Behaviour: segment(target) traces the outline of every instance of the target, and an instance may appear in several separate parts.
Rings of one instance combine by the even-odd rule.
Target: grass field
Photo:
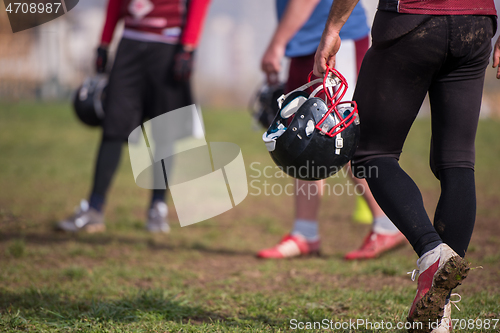
[[[408,244],[373,261],[345,262],[342,258],[344,253],[359,246],[370,227],[350,222],[355,200],[354,196],[329,194],[324,196],[320,217],[323,244],[322,257],[281,261],[262,261],[254,258],[255,252],[278,241],[289,229],[293,216],[293,198],[285,195],[256,195],[256,189],[250,189],[249,195],[239,206],[213,219],[183,228],[179,226],[173,205],[169,202],[172,231],[169,235],[151,235],[144,231],[144,221],[149,192],[135,185],[126,151],[109,196],[106,212],[107,233],[97,235],[66,235],[53,232],[53,223],[71,213],[80,200],[88,195],[99,132],[82,126],[75,119],[67,103],[0,102],[0,332],[273,332],[293,331],[295,322],[319,322],[325,319],[346,325],[351,321],[371,322],[373,330],[367,325],[342,329],[328,329],[337,332],[404,332],[395,328],[387,330],[375,329],[382,322],[393,325],[404,320],[417,286],[406,273],[414,269],[417,257]],[[474,268],[458,291],[462,296],[460,311],[453,309],[453,317],[460,320],[455,332],[500,332],[500,212],[500,121],[485,120],[480,123],[477,142],[477,178],[478,212],[475,230],[467,258]],[[273,165],[260,139],[261,131],[253,131],[249,114],[243,111],[203,109],[208,141],[232,141],[241,147],[249,179],[264,181],[250,165],[256,162],[260,170]],[[428,211],[432,215],[439,193],[439,184],[428,169],[428,157],[430,128],[428,119],[418,119],[410,135],[400,162],[421,188]],[[266,179],[271,185],[291,183],[291,178]],[[341,177],[328,180],[330,184],[347,184],[347,179]]]

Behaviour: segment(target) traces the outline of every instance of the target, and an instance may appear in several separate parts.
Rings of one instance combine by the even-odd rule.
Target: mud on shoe
[[[56,226],[56,230],[61,231],[74,233],[79,232],[96,233],[105,231],[105,227],[103,215],[102,213],[90,207],[86,200],[82,200],[76,210],[74,214],[68,218],[59,222]]]
[[[315,241],[311,242],[307,241],[305,237],[297,234],[286,234],[283,238],[278,244],[273,247],[261,250],[257,254],[257,258],[270,259],[279,259],[297,257],[302,256],[315,255],[319,255],[320,241],[319,239]]]
[[[455,252],[446,244],[443,243],[432,250],[424,254],[417,262],[418,270],[413,272],[412,279],[415,277],[415,272],[419,274],[418,281],[417,292],[409,312],[408,318],[408,322],[414,323],[408,331],[415,333],[429,333],[432,329],[429,324],[441,321],[443,317],[447,298],[451,290],[460,285],[467,275],[470,268],[468,263]]]

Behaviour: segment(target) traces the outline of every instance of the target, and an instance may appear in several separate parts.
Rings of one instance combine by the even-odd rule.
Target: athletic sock
[[[119,163],[122,149],[123,141],[121,140],[112,140],[103,138],[99,150],[95,168],[93,188],[89,198],[89,206],[101,212],[105,201],[106,195],[112,179],[115,173]]]
[[[302,219],[296,219],[294,223],[294,227],[291,233],[293,235],[300,235],[304,237],[307,241],[312,242],[319,240],[318,223],[317,221],[314,221]]]
[[[386,215],[382,215],[384,216],[379,216],[374,218],[372,226],[373,233],[374,232],[378,234],[388,235],[392,235],[396,234],[400,231],[399,230]]]

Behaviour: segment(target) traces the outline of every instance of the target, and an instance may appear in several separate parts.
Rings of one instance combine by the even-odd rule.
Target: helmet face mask
[[[104,106],[108,81],[106,76],[98,75],[98,76],[87,78],[75,93],[73,100],[73,106],[76,114],[80,121],[89,126],[95,127],[101,125],[105,115]]]
[[[304,180],[318,180],[327,178],[339,171],[349,162],[355,151],[359,138],[359,123],[356,102],[339,102],[347,89],[347,84],[341,74],[333,70],[334,75],[312,81],[285,96],[279,97],[280,110],[268,130],[263,135],[263,139],[272,158],[279,168],[292,177]],[[315,96],[320,92],[325,94],[326,101]],[[306,90],[319,84],[319,85],[310,95]],[[336,88],[335,94],[332,88]]]

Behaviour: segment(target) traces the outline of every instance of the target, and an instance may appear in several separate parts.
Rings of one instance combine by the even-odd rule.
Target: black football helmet
[[[344,77],[334,69],[328,68],[324,78],[311,81],[311,72],[308,83],[278,99],[280,109],[269,128],[263,135],[263,140],[272,158],[279,168],[289,175],[302,180],[318,180],[327,178],[339,171],[350,161],[353,156],[359,140],[359,120],[356,102],[350,101],[341,102],[348,86]],[[316,97],[324,95],[325,99]]]
[[[278,98],[284,94],[285,87],[284,83],[279,83],[271,85],[264,83],[260,87],[254,96],[251,102],[250,107],[250,111],[256,123],[260,124],[262,127],[267,129],[271,124],[277,113],[279,111]]]
[[[104,106],[108,81],[107,77],[103,75],[98,75],[87,79],[86,79],[76,92],[73,101],[74,110],[78,118],[85,124],[89,126],[100,126],[104,118],[105,113]]]

